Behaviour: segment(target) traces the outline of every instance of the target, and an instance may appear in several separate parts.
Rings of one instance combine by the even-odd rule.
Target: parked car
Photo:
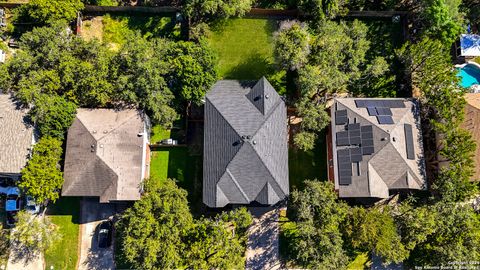
[[[38,214],[40,211],[40,207],[31,196],[26,196],[25,201],[25,208],[26,212],[27,212],[31,214]]]
[[[8,43],[8,46],[12,48],[19,48],[19,44],[18,44],[17,40],[16,40],[13,38],[11,38]]]
[[[98,247],[101,248],[107,248],[111,245],[112,239],[112,235],[113,223],[110,221],[104,221],[99,225],[98,236]]]
[[[16,220],[16,215],[20,209],[21,207],[21,202],[20,198],[18,194],[7,194],[5,208],[7,215],[7,222],[6,222],[8,226],[12,226],[15,224]]]

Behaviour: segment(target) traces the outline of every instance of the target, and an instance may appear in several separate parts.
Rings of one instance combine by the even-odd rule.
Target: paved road
[[[253,225],[249,228],[246,255],[246,270],[280,269],[281,265],[279,249],[279,225],[278,223],[280,208],[275,209],[271,208],[266,211],[268,212],[260,212],[263,210],[256,208],[250,208],[250,210],[254,216]]]
[[[113,216],[115,212],[115,204],[99,204],[98,199],[84,198],[81,202],[81,223],[80,227],[81,233],[81,245],[78,269],[81,270],[99,270],[114,269],[113,244],[110,248],[104,249],[98,248],[96,229],[101,222]]]

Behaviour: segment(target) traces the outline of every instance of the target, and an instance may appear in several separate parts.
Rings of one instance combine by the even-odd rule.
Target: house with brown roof
[[[131,109],[125,110],[101,109],[78,109],[76,117],[68,131],[64,171],[64,183],[62,189],[62,196],[78,196],[99,197],[100,202],[130,201],[139,200],[142,192],[142,184],[144,179],[148,177],[149,167],[149,129],[148,118],[143,112]]]
[[[11,95],[7,94],[0,94],[0,170],[0,178],[10,178],[14,180],[20,179],[22,167],[23,169],[27,163],[33,145],[35,141],[34,133],[34,129],[32,125],[28,120],[28,111],[22,108],[16,103]]]
[[[472,137],[477,143],[477,145],[480,145],[480,93],[466,93],[465,96],[466,104],[464,109],[465,113],[465,118],[461,126],[463,129],[467,130],[471,133]],[[473,181],[480,181],[480,146],[477,146],[474,158],[475,168],[472,178]]]
[[[379,199],[386,198],[399,191],[422,190],[427,188],[424,157],[419,112],[419,104],[413,99],[347,98],[339,98],[334,100],[331,110],[332,121],[329,134],[328,153],[330,161],[329,178],[334,184],[340,198],[359,198]]]

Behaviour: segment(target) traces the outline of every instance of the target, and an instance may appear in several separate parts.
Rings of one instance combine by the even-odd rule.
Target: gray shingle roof
[[[34,135],[33,128],[30,123],[26,121],[27,111],[19,108],[10,95],[6,94],[0,94],[0,171],[0,175],[13,176],[20,174],[22,168],[26,165],[31,148],[34,141]]]
[[[330,111],[334,119],[336,111],[347,111],[348,123],[359,123],[361,127],[366,126],[372,126],[374,152],[369,155],[362,155],[362,160],[358,163],[352,162],[351,184],[339,184],[339,170],[338,150],[364,147],[356,145],[338,145],[336,137],[338,133],[346,130],[346,125],[338,124],[332,119],[332,147],[334,170],[335,186],[339,193],[339,197],[361,197],[388,198],[390,190],[407,189],[426,189],[425,167],[420,123],[419,106],[415,100],[407,99],[375,99],[353,98],[341,98],[336,99]],[[368,114],[375,111],[373,107],[357,107],[358,101],[384,101],[401,102],[402,107],[396,107],[390,108],[393,124],[380,124],[376,115]],[[411,134],[406,134],[406,126],[411,125]],[[414,153],[413,157],[407,154],[408,150]],[[411,142],[413,148],[407,149]],[[411,140],[407,141],[409,135]],[[384,104],[380,106],[389,106]]]
[[[146,171],[147,166],[146,150],[148,138],[143,114],[136,110],[123,110],[119,111],[108,109],[79,109],[72,125],[68,131],[64,173],[65,181],[62,190],[62,196],[99,196],[101,202],[136,200],[140,199],[140,187]]]
[[[206,95],[205,110],[205,123],[203,185],[203,202],[210,207],[222,207],[228,204],[248,204],[254,201],[264,204],[274,204],[283,199],[289,194],[288,176],[287,120],[285,103],[266,79],[262,78],[255,85],[234,81],[218,81]]]

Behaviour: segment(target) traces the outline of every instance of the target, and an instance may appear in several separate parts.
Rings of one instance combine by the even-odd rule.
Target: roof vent
[[[254,139],[252,142],[253,145],[256,145],[256,141]]]
[[[250,134],[249,136],[248,134],[247,139],[250,140],[251,138]]]
[[[245,137],[247,136],[243,135],[240,137],[244,140],[247,138]]]
[[[93,150],[95,148],[95,144],[92,144],[91,147]]]
[[[392,141],[395,142],[396,142],[396,138],[394,137],[392,137]]]
[[[142,132],[141,132],[137,133],[138,138],[139,137],[141,137],[145,134]]]
[[[92,133],[95,134],[98,132],[95,130],[93,130]]]
[[[267,93],[265,96],[265,99],[269,99],[269,95]]]
[[[106,130],[104,130],[103,133],[106,134],[109,132]]]
[[[382,140],[380,141],[385,141],[389,138],[386,137],[384,137],[380,139]]]
[[[99,147],[102,148],[105,146],[102,144],[100,144]]]

